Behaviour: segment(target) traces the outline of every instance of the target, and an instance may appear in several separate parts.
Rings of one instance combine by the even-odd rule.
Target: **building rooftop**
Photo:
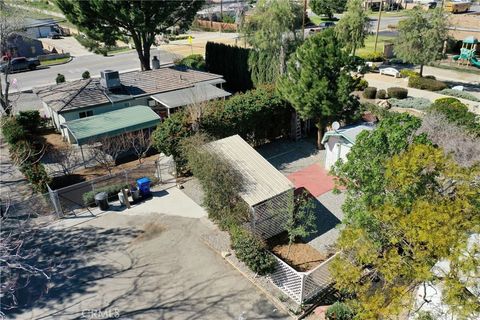
[[[150,95],[183,89],[191,87],[197,83],[206,82],[211,82],[215,80],[221,81],[223,76],[215,74],[188,69],[184,69],[175,67],[165,67],[163,68],[145,71],[134,71],[119,74],[122,87],[114,90],[107,90],[100,85],[100,78],[95,78],[68,82],[46,87],[35,89],[35,92],[44,103],[57,112],[63,112],[91,106],[106,104],[126,100],[145,95]]]
[[[145,106],[134,106],[125,108],[88,117],[67,122],[61,125],[67,128],[75,139],[78,145],[83,145],[102,137],[113,137],[128,132],[136,131],[153,127],[157,125],[160,121],[160,117],[149,107]]]
[[[294,188],[293,184],[281,173],[244,140],[238,135],[228,137],[207,144],[207,148],[222,157],[232,165],[242,176],[245,180],[245,189],[240,195],[247,204],[252,207]]]
[[[361,123],[363,124],[358,124],[344,127],[337,130],[334,130],[326,132],[322,140],[322,144],[326,143],[328,141],[329,137],[336,136],[342,137],[347,141],[352,144],[355,144],[357,136],[362,132],[365,130],[369,130],[369,131],[374,129],[374,125],[366,123]]]
[[[157,94],[152,96],[152,98],[163,105],[168,108],[174,108],[191,104],[199,103],[215,99],[228,97],[232,94],[224,90],[220,89],[213,85],[206,83],[202,83],[189,88]]]

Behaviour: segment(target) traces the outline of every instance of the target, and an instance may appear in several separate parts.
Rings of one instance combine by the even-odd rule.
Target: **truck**
[[[9,58],[4,57],[1,64],[0,65],[0,71],[4,73],[8,70],[8,72],[13,72],[27,70],[34,70],[40,65],[40,61],[36,58],[30,58],[22,57],[12,58],[9,62]]]
[[[469,11],[471,7],[471,3],[466,1],[449,1],[445,3],[444,7],[445,11],[453,13],[464,13]]]

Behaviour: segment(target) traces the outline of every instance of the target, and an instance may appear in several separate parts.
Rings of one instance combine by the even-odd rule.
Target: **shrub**
[[[480,138],[480,125],[475,114],[469,111],[467,106],[459,101],[458,99],[452,98],[440,98],[435,101],[431,106],[429,110],[435,112],[442,114],[451,122],[456,124],[464,128],[468,132]]]
[[[276,264],[275,258],[268,251],[263,241],[248,230],[238,226],[233,226],[230,228],[231,240],[231,245],[235,252],[238,259],[242,261],[254,272],[263,275],[273,272]]]
[[[2,120],[2,133],[4,137],[8,144],[13,145],[22,140],[26,139],[27,134],[23,127],[19,124],[15,117],[4,117]]]
[[[128,188],[128,185],[124,184],[114,184],[109,186],[98,188],[94,190],[84,193],[82,197],[85,205],[88,206],[92,206],[95,202],[95,198],[94,200],[95,195],[101,192],[106,192],[108,195],[109,200],[113,200],[117,199],[118,195],[118,192],[123,188]]]
[[[22,164],[20,170],[25,176],[32,186],[35,192],[43,193],[47,192],[47,184],[51,181],[45,169],[44,165],[38,162],[34,164],[27,161]]]
[[[31,134],[35,134],[38,132],[42,122],[42,119],[38,110],[31,110],[29,111],[21,111],[16,117],[18,124],[22,126],[26,133]]]
[[[356,85],[355,89],[359,91],[365,90],[368,86],[369,85],[367,80],[366,80],[362,78],[360,79],[359,79],[357,84]]]
[[[374,99],[376,95],[377,91],[377,88],[375,87],[366,87],[363,93],[363,97],[369,99]]]
[[[436,77],[432,75],[428,75],[423,77],[426,79],[429,79],[436,80]]]
[[[422,77],[410,77],[408,82],[408,86],[413,88],[432,91],[438,91],[448,88],[447,84],[441,81],[436,80]]]
[[[384,61],[384,57],[383,52],[375,51],[377,52],[371,52],[360,54],[359,53],[359,57],[367,61],[372,62],[380,62]]]
[[[473,95],[467,92],[462,91],[458,90],[450,89],[444,89],[439,92],[439,93],[450,96],[454,97],[461,98],[473,101],[480,102],[480,99]]]
[[[64,83],[66,80],[64,75],[59,73],[58,72],[56,79],[55,79],[57,84],[62,83]]]
[[[354,318],[354,312],[345,304],[340,302],[336,302],[328,308],[326,312],[326,319],[331,320],[350,320]]]
[[[419,98],[409,97],[405,99],[401,99],[392,98],[388,100],[391,104],[393,107],[404,108],[410,108],[418,110],[427,110],[432,104],[433,103],[429,100],[424,98]]]
[[[401,69],[400,72],[401,76],[406,78],[407,77],[419,77],[420,75],[419,73],[413,70],[407,69]]]
[[[192,54],[180,60],[175,61],[175,64],[185,66],[189,68],[204,71],[206,70],[206,65],[205,60],[201,54]]]
[[[82,74],[82,79],[88,79],[90,78],[90,74],[89,71],[84,71]]]
[[[387,94],[386,91],[387,90],[381,89],[377,91],[376,95],[376,99],[386,99]]]
[[[398,87],[392,87],[387,89],[388,96],[389,98],[404,99],[408,97],[408,90],[404,88]]]

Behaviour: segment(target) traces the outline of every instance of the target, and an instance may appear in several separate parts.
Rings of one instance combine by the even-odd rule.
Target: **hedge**
[[[1,122],[2,126],[1,130],[6,142],[11,145],[13,145],[19,142],[20,141],[25,140],[27,136],[27,132],[24,129],[18,122],[15,117],[4,117]]]
[[[458,99],[452,98],[440,98],[435,101],[431,106],[429,110],[431,111],[440,113],[447,117],[449,121],[458,125],[464,128],[468,132],[476,136],[476,137],[480,137],[480,125],[475,114],[469,111],[467,106],[459,101]]]
[[[376,96],[375,98],[378,99],[386,99],[387,95],[386,90],[382,89],[381,89],[377,91]]]
[[[359,57],[367,61],[372,62],[380,62],[384,61],[384,57],[383,52],[375,51],[377,52],[368,52],[363,54],[359,54]]]
[[[185,66],[189,68],[197,70],[204,71],[206,70],[206,65],[205,60],[201,54],[192,54],[182,59],[174,61],[175,65]]]
[[[387,89],[388,96],[389,98],[404,99],[408,97],[408,90],[404,88],[398,87],[392,87]]]
[[[360,79],[359,79],[357,84],[356,85],[355,89],[359,91],[365,90],[368,86],[369,85],[368,81],[362,78]]]
[[[28,111],[21,111],[15,118],[19,125],[23,127],[23,128],[28,134],[35,135],[39,130],[42,125],[42,119],[38,110],[32,110]]]
[[[231,91],[236,92],[240,91],[243,92],[253,88],[253,84],[248,65],[248,60],[250,49],[233,46],[217,43],[207,42],[205,52],[206,69],[210,72],[223,75],[226,81],[225,88]]]
[[[401,71],[400,69],[400,74],[404,77],[419,77],[420,75],[419,73],[413,70],[407,69],[402,69]]]
[[[235,251],[237,258],[245,263],[252,271],[257,273],[260,275],[264,275],[274,271],[276,264],[275,258],[268,251],[263,241],[251,232],[239,226],[233,226],[230,228],[231,242],[231,246]]]
[[[366,87],[363,93],[363,97],[369,99],[375,99],[377,91],[377,88],[375,87]]]
[[[28,161],[25,161],[20,168],[20,170],[31,184],[35,192],[44,193],[48,191],[46,185],[51,181],[47,173],[43,164],[39,162],[35,163],[32,163]]]
[[[473,95],[467,92],[462,91],[458,90],[450,89],[443,89],[445,90],[441,90],[439,93],[446,95],[455,97],[460,98],[466,99],[471,101],[480,102],[480,99]]]
[[[353,311],[346,305],[343,303],[339,302],[335,302],[334,304],[329,307],[328,308],[326,312],[326,319],[331,320],[351,320],[353,319],[355,315]]]
[[[423,77],[410,77],[408,81],[408,86],[413,88],[432,91],[439,91],[448,88],[447,84],[441,81]]]
[[[88,206],[95,204],[95,198],[94,200],[95,195],[101,192],[106,192],[108,195],[109,200],[116,200],[118,196],[118,192],[123,188],[127,188],[130,187],[126,184],[113,184],[115,185],[111,185],[104,187],[98,188],[94,190],[84,193],[82,197],[85,205]]]
[[[418,110],[426,110],[432,105],[431,101],[425,98],[421,98],[407,97],[408,98],[399,100],[401,99],[392,98],[388,100],[393,107],[404,108],[410,108]]]

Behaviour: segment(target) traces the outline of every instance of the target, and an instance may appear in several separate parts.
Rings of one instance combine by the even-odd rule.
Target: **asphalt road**
[[[29,71],[21,72],[10,75],[10,79],[16,79],[16,83],[11,90],[12,92],[29,90],[35,87],[49,85],[55,83],[55,79],[58,73],[64,74],[67,81],[80,79],[83,72],[88,70],[92,77],[99,76],[101,71],[107,69],[111,69],[119,71],[123,71],[140,69],[140,64],[136,52],[128,52],[106,57],[99,55],[89,55],[74,57],[71,62],[64,64],[41,68],[33,71]],[[161,64],[166,64],[174,62],[175,55],[169,52],[153,49],[150,54],[159,56]]]

